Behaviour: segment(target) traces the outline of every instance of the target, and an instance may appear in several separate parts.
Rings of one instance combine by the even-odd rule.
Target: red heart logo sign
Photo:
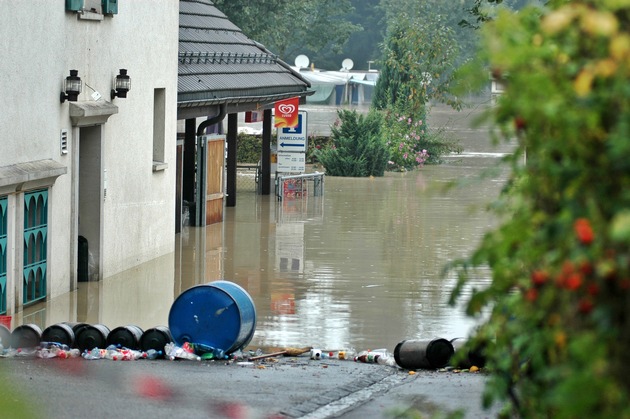
[[[281,104],[280,106],[279,104],[278,110],[283,114],[291,114],[295,112],[295,106],[291,104]]]

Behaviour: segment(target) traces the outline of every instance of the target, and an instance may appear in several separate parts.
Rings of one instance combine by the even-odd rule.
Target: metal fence
[[[317,172],[313,173],[310,173],[294,175],[278,175],[275,183],[276,185],[276,195],[279,201],[285,198],[300,198],[310,194],[314,196],[323,196],[324,180],[324,173]],[[308,193],[310,189],[313,193]]]
[[[237,171],[236,188],[237,192],[249,192],[256,193],[258,190],[258,182],[260,175],[260,165],[237,165]]]

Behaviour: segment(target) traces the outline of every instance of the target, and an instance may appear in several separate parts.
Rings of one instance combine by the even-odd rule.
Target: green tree
[[[466,5],[465,10],[470,15],[462,19],[459,23],[460,26],[479,29],[482,24],[491,20],[496,16],[497,6],[503,6],[512,10],[519,10],[530,4],[543,5],[547,0],[465,0]]]
[[[300,49],[306,48],[312,50],[327,48],[333,51],[340,51],[351,34],[362,29],[360,25],[352,24],[343,17],[353,9],[349,0],[262,0],[254,2],[243,0],[214,0],[214,4],[220,10],[250,38],[262,44],[285,60],[289,57],[301,53]]]
[[[403,108],[414,119],[424,119],[427,101],[434,99],[458,108],[462,103],[450,93],[457,50],[454,40],[453,30],[444,25],[440,16],[430,21],[422,21],[403,14],[391,25],[384,47],[383,67],[376,86],[372,105],[377,109],[386,109],[392,107]]]
[[[339,70],[344,59],[349,58],[353,60],[354,64],[353,70],[363,70],[367,71],[370,66],[367,61],[373,61],[370,68],[375,69],[375,62],[380,56],[379,45],[382,41],[384,32],[380,10],[376,7],[380,0],[350,0],[352,7],[347,10],[343,10],[340,17],[364,29],[352,33],[341,49],[333,50],[327,46],[319,49],[309,49],[298,39],[296,52],[306,54],[317,68],[327,70]]]
[[[630,160],[630,4],[626,1],[587,0],[575,1],[551,0],[544,9],[529,6],[518,13],[501,11],[493,21],[483,25],[484,49],[477,76],[486,79],[488,62],[494,75],[504,79],[506,92],[488,114],[507,138],[518,138],[518,148],[508,160],[513,173],[495,207],[502,220],[500,227],[488,233],[472,257],[458,264],[461,282],[454,292],[455,298],[471,275],[478,275],[477,267],[491,267],[491,281],[486,288],[473,291],[466,304],[469,314],[488,316],[475,333],[474,345],[495,342],[487,347],[488,362],[492,375],[486,390],[486,400],[506,400],[511,413],[520,417],[597,418],[630,417],[630,243]]]
[[[443,154],[461,151],[453,141],[446,140],[435,132],[431,132],[426,123],[426,117],[430,100],[439,100],[459,109],[461,101],[450,93],[457,54],[457,48],[453,30],[444,25],[440,16],[435,16],[433,20],[417,19],[417,10],[411,15],[400,15],[397,20],[392,19],[388,28],[389,32],[384,47],[384,58],[381,73],[377,82],[372,103],[373,109],[384,111],[384,127],[383,132],[389,146],[392,159],[390,165],[393,170],[402,170],[420,166],[426,162],[437,163]]]

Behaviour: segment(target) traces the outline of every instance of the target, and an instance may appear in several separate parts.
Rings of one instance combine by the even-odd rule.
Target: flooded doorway
[[[78,277],[78,281],[97,281],[101,279],[101,261],[102,211],[103,201],[106,191],[106,173],[103,169],[103,160],[101,126],[84,127],[80,128],[79,143],[78,182],[78,194],[76,198],[78,203],[78,235],[87,241],[79,244],[87,245],[88,253],[79,254],[79,268],[88,264],[87,274],[88,278]],[[82,277],[86,272],[80,272]],[[85,271],[85,269],[79,269],[79,271]],[[83,259],[89,257],[88,261]]]

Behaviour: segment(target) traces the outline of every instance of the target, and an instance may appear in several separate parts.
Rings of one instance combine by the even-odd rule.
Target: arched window
[[[6,314],[7,308],[6,294],[7,274],[7,217],[8,219],[7,212],[8,200],[6,196],[0,198],[0,314]]]
[[[26,304],[41,300],[46,297],[47,245],[47,236],[48,190],[40,190],[25,193],[24,198],[24,259],[23,282],[23,303]]]

